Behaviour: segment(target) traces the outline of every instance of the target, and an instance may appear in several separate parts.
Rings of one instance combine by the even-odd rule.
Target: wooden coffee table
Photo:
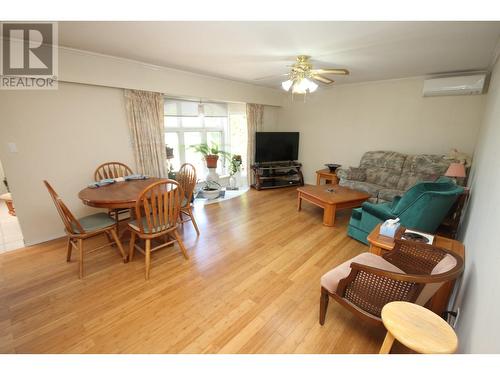
[[[324,209],[323,220],[323,225],[328,226],[334,226],[335,217],[337,209],[341,209],[358,207],[371,196],[367,193],[356,191],[346,187],[328,184],[329,185],[306,185],[297,189],[298,194],[297,199],[297,210],[301,211],[301,203],[303,199],[311,203]]]

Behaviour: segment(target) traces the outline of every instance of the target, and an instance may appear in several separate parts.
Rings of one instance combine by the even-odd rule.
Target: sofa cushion
[[[374,167],[377,168],[383,168],[388,169],[399,172],[403,169],[403,166],[406,159],[407,155],[395,152],[389,151],[367,151],[362,157],[360,163],[360,167],[366,169]]]
[[[396,189],[384,188],[379,191],[378,196],[378,202],[385,202],[394,201],[395,197],[398,196],[402,196],[404,193],[404,191]]]
[[[345,278],[349,275],[351,270],[350,266],[353,262],[373,267],[380,269],[404,274],[404,272],[397,267],[390,263],[380,256],[367,252],[355,256],[354,258],[353,258],[337,266],[325,274],[321,278],[321,286],[328,290],[329,292],[334,293],[336,292],[339,281]]]
[[[418,155],[409,155],[406,159],[402,169],[401,177],[397,185],[397,189],[405,190],[416,184],[417,182],[426,181],[434,181],[439,177],[444,175],[452,160],[446,159],[441,155],[420,154]]]
[[[343,186],[348,187],[354,190],[365,192],[369,194],[373,197],[377,197],[378,195],[379,190],[383,188],[381,186],[366,182],[353,180],[341,180],[339,183],[340,186]]]
[[[375,167],[371,167],[366,169],[366,180],[364,181],[384,187],[388,188],[392,188],[396,187],[400,179],[401,175],[400,171],[395,171],[391,169],[381,168]]]

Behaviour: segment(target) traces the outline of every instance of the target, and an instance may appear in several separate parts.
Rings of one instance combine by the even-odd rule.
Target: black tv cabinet
[[[288,162],[280,162],[258,163],[251,166],[254,177],[254,182],[251,186],[257,190],[279,188],[293,186],[303,186],[304,184],[303,176],[301,171],[302,163],[290,161]]]

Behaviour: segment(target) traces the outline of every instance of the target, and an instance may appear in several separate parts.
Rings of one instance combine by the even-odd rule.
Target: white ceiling
[[[315,67],[336,67],[350,69],[350,77],[336,77],[337,82],[357,82],[417,76],[445,72],[487,69],[492,62],[500,32],[500,22],[287,22],[59,22],[59,45],[131,59],[157,65],[271,87],[278,87],[282,77],[277,76],[288,71],[287,65],[292,64],[297,54],[306,54],[312,56]],[[261,80],[272,75],[277,77]]]

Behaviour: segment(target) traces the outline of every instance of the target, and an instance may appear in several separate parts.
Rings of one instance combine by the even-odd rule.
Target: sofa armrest
[[[346,180],[365,181],[366,179],[366,173],[365,169],[361,168],[354,167],[350,167],[348,168],[338,168],[336,171],[336,175],[340,178],[338,179]]]
[[[391,207],[391,203],[382,203],[376,204],[369,202],[364,202],[362,205],[362,209],[368,213],[378,218],[383,221],[387,220],[388,219],[394,219],[398,216],[392,213]]]

